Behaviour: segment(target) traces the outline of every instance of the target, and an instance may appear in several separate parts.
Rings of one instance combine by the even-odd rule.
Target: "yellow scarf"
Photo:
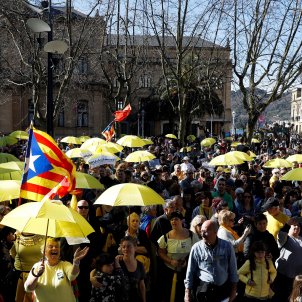
[[[222,224],[222,225],[219,226],[223,228],[227,231],[231,233],[235,240],[239,239],[240,238],[238,234],[231,228]],[[237,252],[243,252],[243,244],[241,244],[237,246]]]

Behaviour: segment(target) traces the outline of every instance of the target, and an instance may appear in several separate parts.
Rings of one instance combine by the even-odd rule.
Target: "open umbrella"
[[[90,151],[90,150],[82,148],[74,148],[67,151],[66,154],[69,158],[88,158],[94,154]]]
[[[165,136],[166,138],[177,139],[176,135],[172,134],[166,134]]]
[[[96,148],[100,146],[101,145],[106,143],[106,140],[96,137],[92,137],[94,138],[90,138],[85,141],[81,146],[81,148],[88,149],[89,149],[89,151],[91,147],[95,147]],[[95,150],[90,150],[92,151],[94,152],[96,149]]]
[[[0,174],[5,173],[7,173],[15,171],[23,171],[24,167],[24,162],[18,161],[11,161],[9,162],[1,163],[0,166]]]
[[[216,141],[214,138],[206,138],[202,140],[200,144],[201,144],[201,146],[205,147],[209,147],[213,145]]]
[[[92,169],[93,168],[103,165],[114,165],[117,160],[120,160],[120,158],[113,154],[109,152],[104,152],[100,153],[96,153],[90,157],[86,159],[86,163],[88,163]]]
[[[13,180],[1,180],[0,183],[0,202],[4,201],[8,201],[10,200],[19,198],[20,194],[20,191],[21,181]]]
[[[78,137],[82,143],[83,143],[89,139],[90,139],[90,136],[81,136],[79,137]]]
[[[302,181],[302,168],[296,168],[292,170],[291,170],[281,177],[281,180],[292,181]]]
[[[243,143],[241,143],[236,141],[231,143],[231,147],[236,147],[241,144]]]
[[[102,205],[119,206],[144,206],[160,204],[160,205],[164,204],[164,199],[157,193],[152,189],[146,186],[138,184],[130,183],[121,184],[115,185],[109,188],[104,192],[100,195],[94,203],[94,205],[99,205],[104,204]]]
[[[97,153],[104,152],[116,153],[121,152],[124,148],[124,147],[118,144],[111,142],[105,142],[107,143],[103,144],[97,149],[96,150]]]
[[[191,152],[192,151],[192,147],[188,146],[189,147],[184,147],[180,149],[180,152]]]
[[[7,153],[0,153],[0,163],[3,163],[11,161],[18,161],[20,160],[11,154]]]
[[[151,145],[155,143],[150,139],[142,139],[145,143],[145,145]]]
[[[14,131],[8,135],[17,139],[21,139],[26,140],[29,138],[29,134],[25,131],[20,130]]]
[[[0,173],[0,180],[21,180],[23,175],[23,171],[10,171],[12,172]]]
[[[288,168],[292,167],[292,163],[284,159],[279,158],[275,158],[275,159],[270,160],[266,162],[263,166],[265,168],[282,168],[280,167]]]
[[[6,215],[1,221],[1,225],[6,225],[19,231],[47,236],[58,237],[85,237],[94,231],[88,222],[80,214],[60,203],[60,204],[48,200],[40,202],[29,202],[19,206]]]
[[[72,136],[68,136],[63,138],[60,140],[60,142],[65,143],[79,145],[83,144],[82,143],[82,142],[78,137]]]
[[[4,137],[0,137],[0,147],[3,147],[16,144],[18,141],[19,140],[14,137],[8,136],[2,136]]]
[[[254,152],[250,151],[247,152],[249,156],[253,158],[257,157],[257,156]]]
[[[138,150],[140,151],[136,151],[129,154],[125,159],[126,162],[141,162],[153,160],[155,158],[157,158],[153,154],[147,151],[143,150]]]
[[[254,159],[247,154],[247,153],[240,151],[232,151],[225,154],[229,154],[229,155],[237,157],[243,160],[244,161],[251,161]]]
[[[254,143],[260,143],[260,141],[258,139],[254,138],[252,138],[251,142]]]
[[[99,182],[99,180],[94,177],[93,176],[86,173],[78,172],[76,172],[76,188],[81,189],[79,188],[85,189],[83,188],[90,189],[104,189],[104,185]]]
[[[145,143],[142,139],[137,136],[133,135],[125,135],[117,141],[117,144],[128,147],[133,147],[131,148],[138,147],[142,147],[146,144]]]
[[[302,163],[302,154],[295,154],[293,155],[292,155],[286,158],[286,160],[292,163],[293,162],[295,162]]]
[[[220,155],[214,158],[210,161],[209,165],[220,166],[239,165],[244,163],[245,162],[241,159],[235,156],[227,154],[222,154],[224,155]]]
[[[196,140],[196,136],[192,134],[191,134],[187,136],[187,141],[188,139],[191,143],[192,142]]]

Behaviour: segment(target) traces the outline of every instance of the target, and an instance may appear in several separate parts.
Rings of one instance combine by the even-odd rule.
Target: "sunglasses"
[[[78,206],[79,209],[89,209],[89,206]]]

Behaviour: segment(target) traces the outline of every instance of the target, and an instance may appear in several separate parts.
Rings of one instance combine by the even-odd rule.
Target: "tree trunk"
[[[259,118],[259,114],[251,113],[249,116],[247,126],[247,143],[249,143],[250,144],[253,137],[253,133],[258,119]]]

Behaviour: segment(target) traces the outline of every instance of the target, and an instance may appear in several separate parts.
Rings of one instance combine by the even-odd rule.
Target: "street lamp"
[[[142,120],[141,119],[142,126],[142,136],[144,139],[144,125],[145,111],[144,109],[141,110],[141,114]]]
[[[236,135],[236,131],[235,122],[236,112],[234,111],[232,111],[232,134],[235,135]]]

